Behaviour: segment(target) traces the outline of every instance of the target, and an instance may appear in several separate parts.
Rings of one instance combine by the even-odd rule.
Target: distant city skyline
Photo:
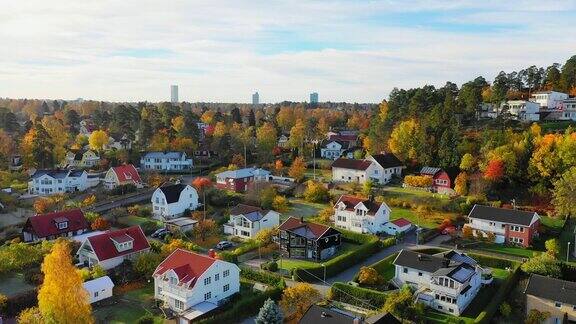
[[[178,85],[171,85],[170,90],[171,90],[171,94],[170,99],[171,97],[171,102],[175,104],[179,102],[178,87]]]
[[[163,3],[154,1],[129,0],[109,3],[29,0],[5,2],[0,15],[0,41],[3,45],[0,57],[0,97],[56,99],[81,98],[88,100],[121,101],[167,101],[166,84],[179,85],[179,101],[251,103],[248,94],[256,89],[267,98],[265,102],[306,101],[311,88],[322,95],[322,101],[376,103],[386,98],[393,88],[412,88],[429,84],[439,87],[450,81],[459,85],[482,75],[490,82],[499,71],[519,70],[534,65],[545,67],[554,63],[563,63],[576,52],[576,29],[566,22],[576,21],[576,1],[471,1],[336,1],[264,1],[242,2],[216,0],[208,3],[193,1]]]
[[[252,104],[255,105],[259,105],[260,103],[260,99],[258,91],[256,91],[256,92],[252,94]]]

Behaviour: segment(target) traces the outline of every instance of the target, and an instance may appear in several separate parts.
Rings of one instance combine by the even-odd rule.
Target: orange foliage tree
[[[92,222],[91,227],[94,230],[107,230],[110,226],[107,220],[102,217],[98,217]]]
[[[492,181],[493,182],[497,182],[501,180],[503,178],[504,174],[504,163],[502,160],[498,159],[494,159],[490,161],[489,162],[484,173],[484,177],[488,180]]]

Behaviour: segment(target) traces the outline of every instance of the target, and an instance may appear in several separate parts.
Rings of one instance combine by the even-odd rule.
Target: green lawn
[[[323,204],[311,203],[301,199],[289,199],[291,206],[289,211],[282,214],[282,218],[285,219],[291,216],[296,218],[305,217],[305,218],[310,217],[315,217],[320,211],[328,206]]]
[[[482,243],[474,247],[475,250],[485,251],[503,254],[521,257],[524,258],[531,258],[534,254],[539,252],[520,247],[516,247],[508,246],[502,244],[488,243]]]
[[[297,267],[300,268],[305,268],[316,267],[323,262],[315,262],[306,260],[282,258],[281,261],[282,262],[278,261],[278,265],[283,269],[290,270]],[[343,243],[338,253],[329,259],[332,259],[343,254],[350,253],[360,245],[353,244],[347,243]]]
[[[114,323],[136,323],[139,318],[147,314],[155,315],[154,318],[154,322],[159,324],[164,322],[164,319],[160,316],[154,313],[153,307],[154,287],[152,286],[148,286],[144,288],[131,291],[119,297],[119,302],[108,306],[96,306],[93,312],[97,322]]]
[[[411,199],[422,198],[433,198],[446,201],[449,200],[449,196],[436,193],[429,192],[424,190],[418,190],[411,188],[404,188],[400,186],[387,186],[383,188],[383,190],[386,196],[408,198],[413,198]]]
[[[326,182],[328,182],[332,180],[332,171],[327,169],[319,169],[317,164],[316,172],[315,170],[317,180],[322,180]],[[308,179],[314,179],[314,169],[310,168],[305,170],[305,177]]]
[[[151,221],[155,222],[160,226],[163,224],[159,221],[149,218],[148,218],[137,216],[129,215],[131,216],[120,217],[118,220],[119,223],[129,226],[141,225],[147,222],[147,221]]]
[[[434,229],[442,222],[443,218],[431,217],[427,217],[425,218],[421,217],[419,218],[417,214],[412,210],[403,208],[396,207],[392,207],[391,220],[399,219],[400,218],[404,218],[421,227]]]
[[[0,294],[10,297],[15,296],[21,293],[29,291],[35,289],[35,286],[29,284],[25,282],[23,274],[19,273],[11,273],[0,276]]]
[[[547,227],[552,229],[556,229],[558,230],[562,229],[565,223],[565,220],[560,218],[554,218],[546,216],[541,216],[541,223]]]

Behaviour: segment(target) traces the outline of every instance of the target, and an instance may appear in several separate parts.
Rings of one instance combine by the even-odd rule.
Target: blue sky
[[[6,2],[0,15],[0,97],[65,99],[78,98],[121,101],[169,100],[169,84],[179,84],[181,100],[193,101],[249,102],[253,92],[258,91],[263,102],[306,101],[310,92],[319,92],[321,101],[380,102],[395,87],[409,88],[430,84],[440,86],[449,80],[460,84],[481,75],[490,80],[501,70],[516,70],[532,65],[546,66],[556,62],[562,63],[576,52],[576,30],[570,22],[576,21],[576,1],[423,1],[262,1],[197,1],[175,0],[167,2],[143,0],[114,1],[31,0]]]

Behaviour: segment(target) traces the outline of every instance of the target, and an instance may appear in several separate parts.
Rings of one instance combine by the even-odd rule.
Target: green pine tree
[[[255,320],[256,324],[279,324],[283,323],[283,315],[278,305],[274,301],[269,298],[265,302],[261,308]]]

